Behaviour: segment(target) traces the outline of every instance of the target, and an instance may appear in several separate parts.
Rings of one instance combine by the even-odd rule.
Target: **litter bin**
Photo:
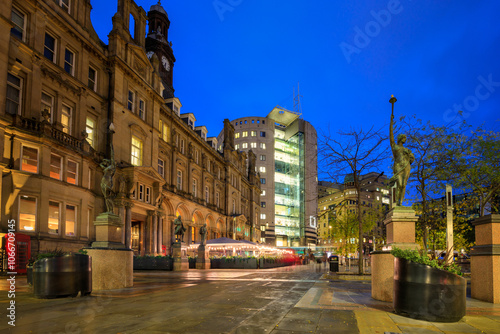
[[[333,272],[338,272],[339,270],[339,257],[334,255],[333,255],[329,257],[330,271]]]

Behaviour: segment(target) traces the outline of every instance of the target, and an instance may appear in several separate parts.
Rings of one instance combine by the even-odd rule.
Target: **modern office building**
[[[317,135],[313,126],[305,120],[299,118],[300,114],[276,106],[266,117],[244,117],[230,121],[235,129],[234,141],[236,150],[255,153],[257,160],[256,167],[259,174],[262,192],[261,197],[260,222],[263,233],[262,242],[278,246],[289,247],[308,246],[316,244],[317,194]],[[219,143],[225,139],[222,131],[218,138]]]
[[[191,243],[200,240],[199,229],[206,222],[209,238],[225,236],[237,239],[260,240],[260,183],[255,172],[255,156],[238,151],[227,141],[222,153],[217,151],[217,138],[207,138],[208,129],[197,125],[194,113],[181,113],[182,104],[174,94],[173,77],[175,58],[168,36],[170,21],[165,9],[159,4],[153,5],[147,13],[132,0],[118,0],[117,13],[112,17],[113,27],[109,35],[109,46],[102,42],[94,31],[90,18],[91,5],[89,0],[67,1],[13,1],[0,1],[0,8],[3,18],[0,22],[0,79],[0,189],[0,233],[5,234],[9,228],[8,222],[15,222],[15,232],[30,236],[32,252],[58,248],[72,252],[89,245],[95,238],[94,219],[106,209],[101,188],[103,158],[114,157],[117,167],[114,179],[114,213],[121,217],[123,224],[123,242],[138,254],[169,253],[173,235],[172,222],[179,214],[188,230],[184,241]],[[234,134],[234,126],[226,121],[224,131]]]
[[[354,187],[353,175],[347,175],[344,180],[343,184],[338,184],[326,181],[319,181],[318,186],[319,190],[318,209],[318,244],[324,247],[338,248],[347,241],[341,239],[335,231],[332,231],[333,226],[329,223],[334,216],[339,213],[339,209],[346,211],[354,212],[358,209],[357,204],[357,193]],[[389,190],[387,184],[387,177],[381,173],[371,172],[364,175],[360,176],[361,188],[361,204],[365,209],[383,205],[388,208],[390,201]],[[372,250],[374,249],[374,241],[381,244],[384,234],[383,220],[379,220],[370,233],[366,233],[364,240],[365,248]],[[357,237],[352,240],[348,240],[347,242],[358,245]],[[352,248],[356,249],[357,246]]]

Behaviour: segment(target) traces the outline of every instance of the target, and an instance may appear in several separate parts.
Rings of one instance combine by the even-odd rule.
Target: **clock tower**
[[[168,41],[168,31],[170,24],[167,13],[161,5],[159,0],[158,4],[151,6],[150,10],[147,15],[148,16],[149,30],[146,39],[146,54],[150,60],[154,53],[160,61],[160,75],[165,89],[162,96],[166,99],[174,97],[173,78],[173,68],[175,60],[172,48],[172,43]]]

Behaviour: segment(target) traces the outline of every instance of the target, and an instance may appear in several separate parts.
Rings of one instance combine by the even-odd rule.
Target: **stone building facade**
[[[209,238],[225,236],[237,239],[260,240],[260,184],[252,166],[256,156],[236,151],[228,142],[222,152],[217,151],[217,138],[207,138],[207,128],[195,125],[194,113],[181,113],[182,104],[174,94],[173,77],[175,59],[168,35],[170,23],[167,13],[161,5],[153,5],[148,13],[131,0],[119,0],[108,45],[102,42],[94,31],[90,18],[91,0],[59,0],[29,1],[7,0],[0,3],[0,63],[0,105],[1,195],[0,199],[1,233],[7,232],[7,220],[15,220],[17,232],[29,235],[33,252],[57,248],[75,251],[90,244],[96,238],[93,223],[96,216],[106,210],[101,190],[102,160],[113,156],[117,166],[114,182],[114,210],[123,220],[123,242],[139,254],[169,253],[173,238],[172,220],[179,214],[188,230],[184,241],[191,243],[200,240],[199,229],[206,222]],[[234,127],[226,120],[223,131],[234,132]]]

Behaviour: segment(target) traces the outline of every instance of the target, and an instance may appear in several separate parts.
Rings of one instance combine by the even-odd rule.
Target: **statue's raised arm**
[[[411,164],[414,160],[414,156],[409,149],[403,146],[406,141],[406,135],[402,134],[398,134],[397,143],[394,138],[394,104],[397,100],[393,95],[389,101],[392,105],[392,109],[389,133],[390,131],[390,142],[393,155],[394,164],[393,165],[393,175],[389,181],[389,185],[391,186],[396,185],[395,193],[396,191],[395,202],[395,206],[401,206],[405,196],[407,182],[411,171]]]

